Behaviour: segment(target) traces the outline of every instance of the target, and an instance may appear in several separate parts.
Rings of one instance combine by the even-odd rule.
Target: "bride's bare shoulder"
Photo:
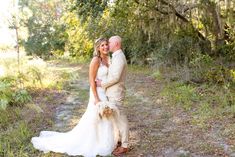
[[[91,61],[90,64],[91,65],[99,65],[100,63],[100,58],[98,56],[94,56]]]

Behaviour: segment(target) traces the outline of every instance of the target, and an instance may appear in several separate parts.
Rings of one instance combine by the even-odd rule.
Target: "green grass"
[[[149,74],[153,71],[152,70],[144,66],[134,65],[129,65],[128,67],[128,71],[129,71],[136,74],[140,73],[143,74]]]
[[[19,107],[11,106],[13,107],[9,107],[5,110],[1,110],[0,119],[0,156],[7,157],[16,157],[14,156],[20,157],[24,157],[39,156],[40,152],[35,150],[32,145],[30,141],[32,137],[36,135],[38,133],[38,129],[46,125],[48,126],[52,126],[51,120],[44,116],[42,112],[38,112],[34,109],[36,108],[23,107]]]
[[[13,107],[9,108],[5,110],[1,110],[0,119],[0,130],[1,132],[5,130],[13,124],[16,119],[18,119],[23,118],[20,115],[20,111],[21,111],[20,107]]]
[[[2,127],[2,122],[1,125],[0,142],[1,140],[0,147],[0,156],[15,156],[16,154],[19,156],[25,156],[26,153],[27,155],[30,147],[30,140],[33,134],[33,132],[27,122],[22,119],[25,118],[18,115],[17,117],[13,117],[11,112],[7,113],[4,113],[5,118],[7,116],[9,121],[10,120],[13,122],[8,121],[9,124],[11,124],[6,126],[8,127]],[[0,120],[2,121],[3,119],[3,115],[1,114]]]
[[[205,104],[201,104],[196,111],[196,112],[193,113],[193,115],[192,124],[196,125],[200,127],[202,129],[204,128],[205,129],[211,126],[210,125],[208,122],[209,119],[213,118],[214,114],[213,110],[209,104],[207,103],[203,103]]]
[[[4,70],[4,76],[1,76],[1,79],[5,78],[5,85],[0,87],[0,98],[2,89],[2,97],[6,97],[6,92],[13,96],[9,98],[9,104],[3,109],[1,109],[0,120],[0,156],[9,157],[51,156],[61,156],[63,155],[52,153],[44,154],[41,152],[34,149],[30,141],[33,136],[37,136],[39,131],[46,127],[48,128],[53,127],[52,113],[46,113],[45,109],[48,109],[47,105],[52,105],[51,103],[57,101],[52,95],[43,94],[46,92],[51,90],[60,91],[67,87],[67,82],[78,78],[78,73],[73,67],[58,61],[58,64],[53,62],[47,63],[41,60],[31,60],[31,58],[25,57],[21,58],[20,73],[18,71],[16,59],[8,58],[0,61],[1,66]],[[78,94],[84,99],[87,99],[87,91],[83,90]],[[16,102],[21,102],[21,105],[16,105],[11,99],[15,98]],[[34,97],[37,97],[37,104],[34,104]],[[9,82],[11,82],[11,86],[4,86]]]
[[[86,103],[89,99],[89,90],[85,89],[80,89],[78,94],[80,99],[81,99],[82,103],[83,102],[85,101]]]
[[[154,71],[152,75],[155,79],[159,80],[163,79],[163,77],[160,71],[161,70],[157,70],[155,71]]]
[[[192,109],[194,103],[200,100],[200,96],[196,93],[195,89],[196,88],[191,85],[188,85],[181,83],[174,82],[167,85],[164,89],[162,93],[162,95],[167,97],[167,98],[170,102],[171,105],[177,105],[182,107],[186,110],[188,110]]]
[[[195,85],[181,83],[179,82],[168,82],[161,94],[166,97],[170,105],[174,105],[178,107],[183,109],[188,112],[192,115],[192,124],[197,125],[202,128],[210,127],[210,122],[214,120],[226,120],[225,117],[235,117],[235,92],[230,89],[223,87],[225,86],[207,84],[203,84],[195,86]]]

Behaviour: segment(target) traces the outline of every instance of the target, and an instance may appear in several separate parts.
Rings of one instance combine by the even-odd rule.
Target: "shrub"
[[[218,48],[218,51],[221,56],[225,58],[225,61],[234,61],[235,59],[235,42],[233,43],[231,43],[223,45]]]
[[[227,68],[221,65],[216,65],[218,66],[215,66],[210,69],[205,73],[204,77],[207,82],[209,82],[223,85],[224,84],[229,83],[227,82],[232,82],[233,80],[231,71]]]
[[[17,83],[16,78],[15,78],[11,76],[7,77],[4,77],[0,79],[0,109],[6,109],[8,105],[20,105],[20,106],[27,102],[31,101],[31,97],[26,90],[22,88],[23,89],[19,88],[19,87]]]
[[[22,105],[32,100],[31,96],[30,95],[27,91],[28,90],[22,89],[15,91],[15,93],[13,95],[13,103],[15,104]]]
[[[43,85],[42,82],[43,74],[41,70],[40,71],[39,67],[32,66],[34,67],[29,67],[31,68],[27,69],[27,73],[26,73],[28,81],[32,82],[32,83],[35,87],[38,83],[41,87]]]
[[[0,108],[5,109],[6,109],[7,105],[10,104],[11,101],[13,97],[12,98],[13,94],[13,84],[8,80],[7,82],[1,81],[0,82]],[[5,77],[4,80],[7,80]]]
[[[212,66],[213,68],[213,63],[214,63],[212,58],[208,55],[206,53],[206,55],[199,53],[198,54],[194,56],[194,57],[189,63],[189,67],[191,70],[192,77],[192,81],[197,82],[204,82],[205,80],[205,74]]]

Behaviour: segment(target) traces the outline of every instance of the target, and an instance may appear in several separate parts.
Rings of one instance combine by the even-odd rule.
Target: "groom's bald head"
[[[111,52],[115,52],[117,50],[121,49],[121,44],[122,40],[120,36],[113,36],[109,38],[109,47]]]
[[[111,40],[121,43],[122,40],[120,36],[112,36],[112,38],[111,36],[109,40]]]

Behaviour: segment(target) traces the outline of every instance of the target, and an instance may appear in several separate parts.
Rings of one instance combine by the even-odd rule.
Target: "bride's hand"
[[[101,101],[99,99],[95,99],[95,105],[99,102]]]

